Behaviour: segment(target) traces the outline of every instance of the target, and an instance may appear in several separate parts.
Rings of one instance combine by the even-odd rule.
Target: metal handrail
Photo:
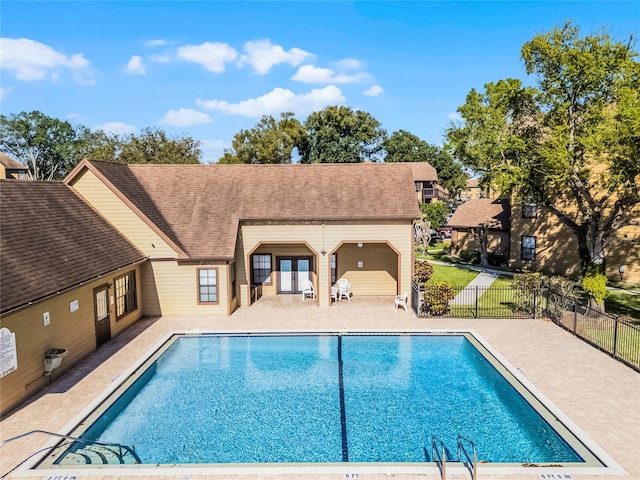
[[[442,480],[446,480],[446,453],[444,443],[438,439],[434,436],[432,436],[432,440],[431,444],[432,450],[432,457],[437,465],[438,463],[441,474]],[[439,455],[439,460],[437,459],[438,447],[438,442],[442,448],[442,452],[440,456]]]
[[[467,461],[463,463],[469,468],[471,475],[472,480],[476,480],[477,476],[477,455],[475,445],[473,441],[462,435],[458,435],[457,441],[458,449],[458,461],[462,462],[461,452],[465,454]],[[472,450],[472,458],[468,453],[465,447],[462,442],[463,440],[467,442],[471,446]]]
[[[43,430],[33,430],[28,432],[27,432],[0,442],[0,448],[6,444],[33,434],[40,433],[64,439],[70,440],[88,445],[94,445],[104,447],[111,447],[118,448],[120,457],[123,458],[123,450],[128,453],[131,454],[137,463],[141,463],[141,459],[137,455],[132,447],[116,443],[109,443],[93,441],[71,436]],[[54,445],[47,448],[54,449],[58,445]]]

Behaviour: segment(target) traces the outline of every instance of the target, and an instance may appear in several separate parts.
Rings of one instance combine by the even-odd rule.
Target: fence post
[[[574,335],[576,334],[577,330],[577,302],[574,302],[573,307],[574,314],[573,325],[573,331]]]
[[[550,288],[547,288],[546,291],[546,318],[551,319],[550,312]]]
[[[476,285],[475,288],[475,318],[478,318],[478,285]]]
[[[618,327],[619,323],[618,318],[615,318],[615,323],[613,341],[613,357],[616,358],[617,356],[617,345]]]
[[[535,319],[537,316],[537,290],[535,287],[533,290],[533,318]]]

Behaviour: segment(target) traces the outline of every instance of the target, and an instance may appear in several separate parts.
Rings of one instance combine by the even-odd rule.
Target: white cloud
[[[296,66],[307,60],[315,58],[313,54],[297,48],[293,48],[286,52],[281,45],[272,45],[269,39],[264,39],[253,42],[251,41],[245,43],[243,48],[246,53],[242,55],[239,61],[240,66],[249,64],[254,70],[260,74],[267,74],[273,66],[282,63],[287,63],[292,66]]]
[[[171,59],[167,56],[161,55],[152,55],[148,57],[146,57],[150,60],[157,63],[169,63]]]
[[[452,112],[447,115],[447,119],[455,121],[462,120],[462,119],[461,115],[457,112]]]
[[[13,72],[18,80],[31,81],[42,80],[48,77],[55,81],[57,80],[61,69],[68,69],[74,73],[74,77],[77,82],[83,84],[95,84],[89,73],[90,62],[82,54],[78,53],[68,56],[55,50],[48,45],[25,38],[13,39],[15,38],[0,38],[0,68]]]
[[[381,86],[377,85],[374,85],[369,88],[363,92],[363,95],[368,96],[376,97],[381,94],[384,90]]]
[[[67,114],[65,117],[66,120],[77,121],[82,121],[84,117],[80,114],[72,112],[72,113]]]
[[[223,43],[216,43],[206,42],[199,45],[189,45],[177,48],[177,55],[182,59],[200,64],[206,69],[215,73],[220,73],[225,71],[225,64],[234,60],[238,55],[235,49],[228,45]]]
[[[258,98],[245,100],[235,104],[220,100],[212,100],[206,101],[198,99],[196,103],[205,108],[219,111],[225,114],[259,118],[264,115],[276,115],[282,112],[290,111],[297,115],[309,113],[323,108],[327,106],[344,102],[345,98],[338,87],[331,85],[320,89],[316,89],[304,94],[294,94],[290,89],[276,88],[270,92]]]
[[[332,63],[336,68],[340,70],[359,70],[364,68],[364,63],[359,60],[355,59],[345,59]]]
[[[184,108],[177,110],[169,110],[165,115],[161,121],[161,123],[176,127],[184,127],[207,124],[213,121],[207,114],[191,109],[185,109]]]
[[[130,59],[127,64],[126,71],[130,73],[144,75],[146,74],[146,68],[143,61],[142,57],[137,55],[133,55]]]
[[[138,130],[137,128],[131,125],[120,122],[109,122],[104,124],[95,126],[95,130],[101,130],[108,133],[119,135],[124,135],[132,133]]]
[[[151,47],[162,46],[167,44],[167,41],[162,39],[152,39],[154,40],[150,40],[146,41],[144,45],[147,47]]]
[[[351,83],[357,83],[368,78],[367,73],[359,73],[351,75],[343,73],[338,73],[331,69],[317,67],[310,65],[302,65],[291,79],[306,83],[336,83],[340,84]]]
[[[0,100],[4,99],[9,93],[13,88],[14,87],[3,87],[1,88],[0,89]]]

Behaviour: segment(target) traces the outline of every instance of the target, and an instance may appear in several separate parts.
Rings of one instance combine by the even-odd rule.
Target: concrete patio
[[[577,433],[586,435],[604,457],[613,459],[612,468],[587,469],[550,467],[501,469],[484,464],[479,467],[479,479],[513,479],[570,478],[574,480],[619,480],[640,479],[640,374],[574,337],[549,321],[529,319],[509,320],[479,319],[420,319],[410,312],[394,311],[392,298],[353,298],[351,302],[342,301],[329,308],[322,308],[297,296],[265,297],[249,308],[242,308],[229,317],[174,317],[146,318],[103,346],[80,364],[58,377],[45,389],[37,393],[0,421],[0,440],[5,439],[36,429],[65,433],[78,422],[82,413],[96,405],[96,399],[112,388],[161,340],[174,331],[203,330],[219,332],[349,332],[367,331],[418,332],[432,329],[473,330],[481,337],[577,427]],[[28,470],[29,462],[18,466],[26,458],[52,442],[41,433],[0,446],[0,475],[5,474],[5,478],[63,478],[67,477],[115,480],[125,478],[208,479],[338,479],[349,478],[372,479],[440,479],[440,473],[435,466],[356,464],[274,466],[255,465],[224,467],[129,468],[125,470],[92,467],[80,470]],[[448,465],[447,478],[471,478],[465,469]]]

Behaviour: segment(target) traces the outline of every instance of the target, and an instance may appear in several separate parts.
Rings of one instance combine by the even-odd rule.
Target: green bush
[[[459,255],[461,261],[474,264],[479,264],[480,262],[480,253],[479,251],[471,250],[462,250]]]
[[[443,282],[432,282],[427,285],[423,295],[423,310],[430,314],[440,316],[447,314],[450,310],[450,302],[455,296],[455,294],[451,284],[445,281]]]
[[[574,282],[569,279],[559,276],[553,276],[545,279],[545,283],[549,290],[549,299],[548,310],[550,318],[555,319],[560,319],[565,311],[578,300],[578,294],[574,285]]]
[[[606,288],[607,280],[602,267],[597,265],[592,265],[587,268],[582,283],[582,287],[587,294],[599,305],[601,304],[608,295]]]
[[[433,274],[433,268],[431,264],[424,260],[416,260],[414,270],[414,277],[416,281],[421,285],[425,283],[430,279]]]
[[[539,273],[530,273],[528,274],[515,274],[513,278],[513,287],[515,291],[515,295],[516,309],[527,313],[533,316],[540,316],[542,313],[542,295],[544,283],[544,276]]]

